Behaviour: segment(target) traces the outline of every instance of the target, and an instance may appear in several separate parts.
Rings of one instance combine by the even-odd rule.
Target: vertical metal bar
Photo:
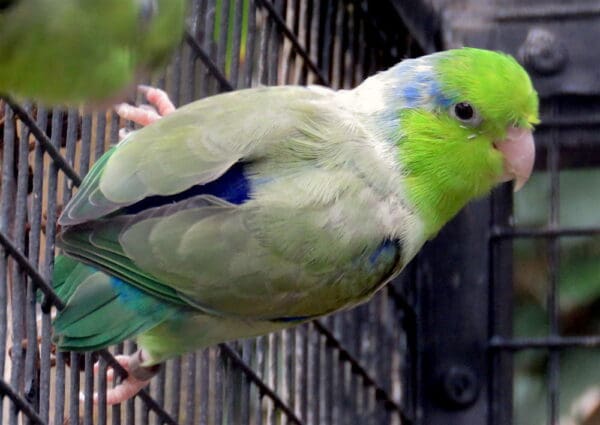
[[[269,53],[272,48],[271,31],[273,24],[270,19],[267,11],[262,7],[258,7],[257,3],[257,7],[261,14],[260,17],[260,37],[259,54],[260,54],[258,71],[259,83],[267,85],[269,84]]]
[[[221,352],[219,348],[214,349],[215,353],[214,364],[214,387],[210,387],[214,390],[214,408],[215,406],[214,418],[215,424],[219,424],[223,423],[223,412],[224,404],[223,395],[224,365],[224,357]]]
[[[179,421],[179,416],[181,401],[181,391],[182,369],[182,361],[181,357],[176,357],[171,364],[171,375],[169,379],[170,386],[170,390],[171,402],[170,409],[172,417],[177,421]]]
[[[241,399],[240,402],[240,414],[241,424],[246,425],[250,425],[251,405],[250,407],[252,390],[250,381],[244,373],[241,377],[240,395]],[[252,360],[252,344],[250,340],[244,340],[242,343],[242,359],[245,363],[250,365]]]
[[[491,243],[491,285],[490,319],[492,335],[507,338],[512,337],[513,331],[513,246],[511,240],[496,240]],[[513,421],[513,354],[509,352],[491,352],[490,357],[489,369],[492,374],[490,382],[489,400],[490,410],[489,421],[491,425],[502,425]],[[492,221],[493,225],[509,226],[512,217],[513,203],[512,188],[510,184],[502,186],[492,193]]]
[[[239,423],[239,418],[235,418],[235,409],[239,392],[239,385],[234,386],[234,382],[239,383],[239,379],[240,373],[233,369],[229,358],[223,359],[224,373],[223,396],[223,423]],[[237,341],[232,344],[234,350],[237,351]]]
[[[96,114],[96,121],[95,144],[95,150],[94,161],[96,162],[103,154],[105,150],[104,144],[105,144],[106,119],[106,114],[107,113],[104,112]]]
[[[69,383],[70,381],[68,397],[69,395],[69,424],[76,425],[80,423],[79,419],[79,402],[80,380],[80,358],[79,353],[71,352],[70,355],[70,374]]]
[[[32,264],[38,264],[45,279],[49,279],[50,271],[46,261],[40,265],[41,239],[41,228],[43,201],[43,177],[44,173],[43,156],[43,151],[40,143],[36,140],[34,145],[33,156],[33,166],[32,187],[29,223],[30,223],[30,237],[29,254]],[[48,423],[49,419],[50,366],[50,335],[44,323],[48,315],[44,313],[41,318],[42,322],[41,337],[39,360],[38,408],[41,419]],[[28,335],[35,335],[37,331],[37,313],[36,309],[35,286],[30,284],[28,295],[31,315],[28,320],[33,321],[28,325],[36,329],[28,331]],[[36,123],[42,128],[46,128],[47,115],[45,109],[38,107]]]
[[[297,331],[297,348],[299,361],[297,363],[295,372],[298,377],[298,390],[300,393],[298,397],[297,396],[298,401],[300,417],[308,423],[308,412],[309,377],[311,370],[309,363],[309,325],[302,325]]]
[[[84,392],[83,425],[94,425],[93,420],[94,419],[93,412],[94,379],[93,368],[94,370],[94,363],[92,353],[86,352],[84,355]]]
[[[275,342],[276,334],[270,333],[265,338],[266,343],[265,354],[266,360],[264,370],[264,379],[271,388],[275,388],[277,381],[277,362],[275,348]],[[270,425],[275,425],[275,408],[272,403],[268,399],[267,422]]]
[[[229,80],[230,80],[235,88],[240,87],[239,76],[242,31],[243,9],[243,0],[230,0],[234,8],[229,11],[233,17],[233,25],[231,45],[231,60]]]
[[[550,337],[559,337],[559,308],[558,289],[559,279],[558,274],[560,247],[560,241],[558,237],[552,237],[548,240],[549,248],[548,252],[549,278],[549,286],[547,296],[547,303],[549,326]],[[553,229],[559,227],[560,188],[559,163],[560,150],[557,135],[553,129],[547,152],[547,159],[550,182],[550,210],[548,226]],[[559,412],[560,358],[560,352],[550,347],[549,351],[548,374],[548,425],[558,425]]]
[[[136,399],[134,398],[129,398],[125,403],[125,423],[128,425],[134,425],[136,422],[136,413],[135,409]],[[135,352],[136,350],[135,344],[129,340],[124,342],[125,350],[125,354],[129,355]],[[164,402],[161,403],[161,407],[164,406]]]
[[[335,33],[336,35],[334,44],[333,59],[332,66],[333,64],[333,78],[332,85],[336,88],[341,88],[344,86],[345,76],[345,57],[347,45],[347,23],[346,21],[348,4],[345,2],[341,2],[335,17]]]
[[[46,197],[47,201],[46,206],[46,224],[45,231],[46,237],[45,256],[47,264],[47,271],[52,269],[54,254],[54,247],[56,231],[56,225],[57,189],[58,185],[57,166],[51,161],[48,167]],[[54,420],[55,423],[63,423],[64,419],[65,397],[65,354],[61,353],[57,353],[56,358],[55,393]],[[54,146],[59,148],[61,142],[62,134],[63,112],[57,109],[52,111],[51,126],[51,141]]]
[[[219,22],[215,22],[216,28],[218,28],[218,32],[219,36],[217,42],[216,63],[219,69],[226,74],[226,69],[227,55],[232,53],[228,48],[229,17],[230,7],[230,0],[222,0],[216,4],[220,6],[220,10],[217,10],[217,15],[220,19]],[[235,88],[237,81],[231,81]]]
[[[166,72],[166,76],[169,76],[169,70],[170,72],[170,77],[169,81],[171,85],[166,87],[170,88],[169,92],[170,96],[169,96],[174,105],[177,107],[181,106],[181,91],[182,71],[182,67],[183,53],[181,48],[177,48],[175,53],[170,67]]]
[[[244,6],[247,10],[248,27],[246,45],[246,51],[245,60],[241,63],[242,68],[241,72],[242,76],[242,80],[241,87],[251,87],[253,82],[253,75],[255,75],[256,53],[256,45],[257,41],[256,34],[256,20],[259,13],[255,4],[255,0],[244,0]]]
[[[9,223],[10,209],[14,183],[13,171],[14,143],[4,142],[7,131],[7,119],[13,120],[13,116],[11,108],[3,102],[0,102],[0,106],[5,106],[0,113],[4,118],[4,122],[2,136],[3,143],[1,147],[2,159],[0,190],[0,232],[8,235]],[[8,287],[9,283],[8,268],[8,258],[4,248],[0,245],[0,378],[5,379],[6,359],[6,346],[8,337],[7,333],[8,313]],[[4,418],[4,399],[0,397],[0,418]]]
[[[103,425],[107,424],[107,415],[106,394],[108,387],[106,377],[107,368],[107,364],[106,360],[102,357],[100,357],[98,365],[98,402],[97,406],[98,412],[98,425]],[[148,423],[147,421],[144,423]]]
[[[320,422],[321,378],[321,340],[319,334],[312,325],[310,335],[311,339],[309,343],[311,347],[312,366],[310,365],[311,380],[309,383],[311,390],[309,390],[309,398],[310,402],[309,411],[309,416],[312,420],[312,425],[318,425]]]
[[[490,339],[489,324],[481,318],[489,317],[489,291],[487,283],[489,276],[489,219],[491,210],[489,200],[482,200],[471,204],[440,232],[436,239],[423,248],[418,259],[419,270],[417,287],[419,292],[418,351],[417,356],[422,358],[417,384],[421,387],[419,403],[422,408],[422,423],[429,425],[449,425],[471,423],[481,423],[488,416],[487,356],[480,346]],[[444,297],[438,297],[443,290]],[[446,330],[439,333],[440,327]],[[452,415],[447,414],[452,408]],[[461,240],[460,245],[454,242]]]
[[[195,421],[195,408],[196,404],[195,400],[196,388],[196,353],[190,353],[185,358],[185,369],[186,381],[185,392],[186,396],[185,401],[185,425],[192,425]]]
[[[335,378],[334,377],[334,348],[325,343],[323,344],[324,350],[324,360],[323,383],[324,394],[323,401],[323,418],[325,424],[331,424],[333,420],[332,411],[333,413],[333,395]],[[332,328],[333,317],[330,316],[324,319],[327,327]],[[335,387],[336,391],[340,388]]]
[[[322,41],[320,48],[319,66],[330,83],[332,87],[334,87],[331,60],[335,36],[335,16],[337,15],[336,11],[341,0],[333,0],[331,1],[321,2],[322,11],[325,7],[325,12],[322,30],[323,32],[321,37]]]
[[[134,425],[136,422],[136,415],[135,406],[136,398],[129,398],[125,403],[125,423],[128,425]],[[130,340],[124,341],[124,353],[129,355],[135,352],[137,348],[134,342]],[[161,408],[166,404],[161,402]]]
[[[293,80],[293,77],[295,53],[293,50],[291,42],[287,38],[283,38],[282,43],[281,54],[277,65],[279,75],[278,80],[280,84],[287,84]],[[286,9],[286,14],[281,18],[285,20],[286,25],[294,31],[295,11],[296,0],[289,0]]]
[[[82,177],[86,175],[89,169],[90,155],[91,150],[92,130],[92,118],[91,114],[85,114],[82,119],[81,140],[81,146],[79,168],[79,172]]]
[[[266,344],[267,336],[262,336],[257,339],[256,344],[256,370],[264,374],[265,368],[267,364],[267,355]],[[265,399],[262,394],[259,393],[258,407],[256,413],[256,424],[263,424],[263,411],[265,403]],[[264,376],[263,374],[263,379],[265,379]]]
[[[153,380],[153,394],[154,398],[160,406],[164,406],[165,402],[165,393],[166,371],[166,367],[162,367],[157,375]],[[157,415],[155,419],[155,424],[158,425],[162,423],[160,418]]]
[[[39,411],[39,376],[37,364],[38,354],[38,347],[36,319],[36,310],[35,287],[30,279],[26,279],[24,283],[26,283],[25,294],[26,298],[25,303],[25,337],[27,342],[27,346],[25,354],[25,384],[24,391],[26,399],[29,401],[36,411]],[[39,254],[39,233],[33,235],[33,230],[31,226],[31,210],[26,206],[29,193],[33,190],[33,171],[29,166],[29,154],[30,150],[29,141],[30,135],[29,128],[23,123],[21,127],[20,137],[21,141],[20,146],[21,155],[26,157],[19,159],[19,175],[26,171],[27,175],[24,206],[27,210],[24,215],[26,221],[22,224],[25,228],[24,253],[26,251],[32,264],[37,265]],[[27,111],[32,108],[26,106]]]
[[[18,328],[20,333],[12,339],[18,341],[13,346],[13,355],[18,352],[20,363],[20,369],[17,374],[19,385],[14,388],[22,388],[24,397],[30,404],[37,405],[37,396],[36,392],[37,380],[33,365],[37,351],[37,340],[34,333],[28,341],[26,332],[27,314],[27,279],[20,266],[14,263],[12,289],[13,293],[12,304],[12,313],[13,331]],[[20,135],[15,134],[18,144],[17,173],[17,189],[15,207],[15,213],[13,225],[13,241],[19,250],[28,256],[27,247],[27,200],[29,180],[29,166],[28,162],[29,148],[29,132],[27,127],[22,123]],[[25,105],[26,110],[31,110],[30,105]],[[27,361],[29,356],[29,366]]]
[[[5,110],[5,115],[3,143],[3,213],[2,215],[3,221],[1,230],[11,235],[13,224],[10,219],[14,212],[14,199],[17,183],[15,180],[15,166],[14,162],[15,155],[18,151],[16,143],[16,132],[13,111],[7,106]],[[19,332],[19,327],[13,322],[11,343],[12,349],[10,375],[10,385],[18,391],[21,387],[19,384],[19,377],[21,365],[22,353],[21,347],[22,335],[14,332]],[[15,301],[15,285],[19,281],[15,282],[14,273],[9,277],[8,272],[6,275],[6,282],[7,290],[12,292],[10,298],[6,300],[6,304],[10,311],[12,320],[18,307],[14,305]],[[16,405],[11,403],[9,413],[9,424],[16,425],[18,420],[18,409]]]
[[[121,425],[121,412],[122,414],[121,403],[116,405],[112,405],[111,408],[112,425]],[[118,353],[122,353],[124,348],[124,343],[119,343],[114,347],[114,352]],[[119,382],[119,378],[115,378],[112,385],[114,388]],[[158,383],[156,379],[152,384]]]
[[[71,381],[70,404],[70,423],[76,424],[79,423],[79,406],[80,402],[79,398],[80,390],[80,370],[79,366],[81,358],[79,354],[71,353]],[[69,164],[73,164],[75,159],[75,146],[77,134],[77,110],[69,110],[67,114],[66,153],[66,158]],[[86,381],[84,383],[85,387],[84,395],[85,399],[84,403],[84,421],[89,418],[86,425],[91,423],[93,408],[93,378],[92,369],[87,369],[88,361],[91,366],[91,357],[86,353],[85,367],[86,365],[85,374]],[[64,175],[62,202],[62,206],[66,205],[71,196],[72,182]],[[61,117],[61,121],[64,121],[64,117]]]
[[[296,384],[294,364],[296,360],[296,334],[295,329],[291,329],[283,331],[284,345],[283,343],[284,349],[283,353],[285,368],[284,370],[285,380],[284,386],[285,400],[293,411],[297,414],[295,399]]]
[[[210,370],[209,367],[209,349],[203,349],[200,354],[200,378],[199,382],[200,388],[200,397],[199,412],[200,414],[199,425],[209,425],[209,387],[211,383],[209,379]]]
[[[109,139],[109,143],[112,145],[118,143],[119,139],[120,122],[120,118],[114,110],[110,112],[110,122]]]

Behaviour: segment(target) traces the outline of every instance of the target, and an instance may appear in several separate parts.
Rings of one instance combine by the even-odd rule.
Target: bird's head
[[[434,54],[415,60],[407,67],[409,83],[397,89],[395,96],[403,106],[398,109],[399,121],[396,138],[402,166],[406,176],[406,191],[425,219],[429,233],[433,234],[469,200],[486,194],[498,183],[514,179],[516,191],[524,184],[532,172],[535,149],[532,135],[533,125],[538,123],[538,98],[527,73],[512,57],[501,53],[471,48],[464,48]],[[401,67],[394,72],[402,72]]]

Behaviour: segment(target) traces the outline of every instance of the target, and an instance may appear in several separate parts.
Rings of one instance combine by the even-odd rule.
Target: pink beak
[[[521,189],[531,175],[533,168],[535,156],[535,149],[533,136],[530,130],[512,127],[509,127],[507,134],[506,139],[494,143],[495,147],[504,155],[504,173],[501,178],[501,182],[516,180],[514,188],[515,192]]]

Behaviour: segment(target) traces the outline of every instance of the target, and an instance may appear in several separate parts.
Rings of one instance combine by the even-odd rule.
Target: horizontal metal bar
[[[23,123],[25,123],[29,128],[31,132],[40,143],[42,147],[49,155],[56,164],[71,180],[75,186],[79,186],[81,184],[82,180],[78,174],[64,158],[56,147],[52,143],[49,137],[45,133],[37,124],[31,115],[22,107],[10,98],[5,96],[3,98]]]
[[[591,3],[584,3],[580,2],[568,3],[564,2],[556,4],[546,3],[542,5],[525,5],[517,7],[498,8],[493,17],[499,21],[514,21],[535,20],[540,19],[549,20],[569,18],[592,18],[596,15],[600,15],[600,5]]]
[[[318,66],[311,58],[296,36],[289,27],[288,27],[283,19],[275,9],[272,3],[268,0],[256,0],[256,4],[264,6],[281,31],[289,40],[294,47],[296,51],[304,61],[309,69],[315,74],[319,83],[328,86],[329,84],[328,80],[322,73]]]
[[[0,394],[8,396],[17,408],[27,416],[27,417],[32,423],[42,425],[47,425],[43,420],[28,402],[20,395],[7,383],[4,380],[0,379]]]
[[[545,338],[518,338],[510,339],[496,336],[491,339],[489,343],[489,347],[496,350],[505,350],[516,351],[530,349],[561,349],[581,347],[582,348],[600,348],[600,334],[593,336],[581,336],[571,337],[567,336],[561,337],[553,336]]]
[[[535,238],[569,237],[582,237],[600,235],[600,227],[566,228],[543,228],[537,229],[511,228],[499,227],[497,226],[492,228],[490,236],[491,239]]]
[[[320,320],[316,320],[312,322],[319,333],[326,337],[326,343],[339,351],[341,360],[350,363],[353,372],[361,377],[366,385],[372,387],[375,391],[376,399],[382,401],[386,409],[396,411],[400,414],[404,423],[405,418],[402,409],[389,395],[386,390],[385,390],[378,385],[376,381],[354,356],[350,353],[327,327]]]
[[[298,425],[303,425],[302,420],[296,416],[294,412],[256,373],[238,354],[232,347],[225,343],[219,344],[220,350],[232,361],[234,365],[241,369],[250,381],[254,383],[258,387],[260,392],[270,398],[276,407],[284,413],[290,421]]]
[[[192,35],[189,29],[186,29],[184,36],[184,38],[193,50],[195,54],[199,57],[208,69],[210,73],[214,76],[219,83],[223,91],[230,91],[235,90],[233,86],[228,80],[215,63],[210,57],[209,55]]]
[[[50,300],[56,307],[60,309],[64,308],[64,303],[55,293],[49,284],[45,280],[33,265],[29,262],[27,258],[12,242],[4,233],[0,231],[0,242],[7,252],[27,273],[37,288],[43,292],[47,300]]]
[[[579,115],[553,116],[549,117],[542,116],[542,122],[538,125],[536,125],[536,129],[563,127],[591,127],[600,126],[600,114],[588,113],[582,113]]]

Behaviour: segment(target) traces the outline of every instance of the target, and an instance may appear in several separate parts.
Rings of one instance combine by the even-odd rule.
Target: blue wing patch
[[[203,185],[195,185],[184,191],[173,195],[165,196],[151,196],[124,208],[118,212],[128,214],[135,214],[145,210],[185,200],[200,195],[212,195],[234,204],[240,205],[249,199],[250,187],[245,171],[246,163],[238,162],[228,169],[225,173],[215,180]]]

